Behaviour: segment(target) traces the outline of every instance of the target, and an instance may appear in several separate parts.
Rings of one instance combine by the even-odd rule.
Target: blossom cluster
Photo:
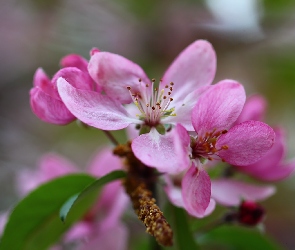
[[[232,172],[240,172],[259,180],[271,182],[281,180],[289,176],[295,168],[295,160],[284,162],[286,146],[283,128],[273,128],[263,122],[267,102],[261,96],[253,95],[247,99],[243,85],[237,81],[228,79],[212,84],[216,70],[216,57],[212,44],[203,40],[197,40],[181,52],[159,80],[150,79],[139,65],[119,55],[94,49],[90,51],[90,60],[74,54],[64,57],[61,61],[62,68],[50,79],[41,68],[36,71],[34,78],[34,85],[30,93],[31,106],[34,113],[43,121],[59,125],[65,125],[77,119],[89,126],[107,131],[127,129],[131,141],[131,148],[136,158],[148,167],[156,169],[160,173],[165,183],[164,188],[170,201],[175,205],[184,208],[190,215],[200,218],[210,214],[218,203],[225,206],[239,206],[244,200],[255,201],[263,200],[275,192],[274,186],[249,183],[232,178]],[[211,180],[208,172],[221,166],[226,166],[226,170],[217,178]]]

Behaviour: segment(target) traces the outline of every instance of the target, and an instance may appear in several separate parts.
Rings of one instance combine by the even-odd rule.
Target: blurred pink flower
[[[128,198],[119,180],[115,181],[104,186],[96,203],[84,217],[83,220],[75,224],[65,235],[63,241],[66,243],[72,242],[76,243],[79,247],[78,249],[95,249],[94,246],[98,243],[103,249],[118,250],[123,250],[127,249],[127,240],[128,232],[126,227],[120,220],[123,213],[128,203]],[[67,160],[60,156],[51,153],[42,157],[37,170],[23,170],[17,177],[17,188],[20,195],[23,196],[41,184],[60,176],[75,172],[79,172],[77,167]],[[96,155],[87,169],[87,172],[97,177],[101,177],[115,170],[122,169],[123,165],[119,157],[114,156],[111,149],[105,149]],[[116,242],[109,236],[116,232]],[[57,245],[53,249],[59,249]]]
[[[238,164],[234,164],[237,169],[254,177],[260,180],[267,181],[278,181],[286,178],[294,172],[295,166],[295,160],[294,158],[286,162],[283,160],[286,156],[287,147],[286,144],[286,137],[283,128],[278,127],[274,129],[276,135],[276,139],[273,147],[258,161],[250,165],[242,166]],[[267,104],[265,100],[262,96],[257,95],[253,95],[247,100],[243,110],[239,118],[238,117],[238,122],[242,122],[250,120],[263,120]]]
[[[68,80],[74,86],[79,89],[94,90],[100,92],[100,87],[95,85],[92,80],[88,73],[87,69],[88,61],[79,55],[72,54],[67,56],[66,56],[61,60],[61,64],[64,68],[60,70],[53,76],[51,81],[42,69],[40,67],[35,73],[33,82],[34,86],[30,91],[30,99],[31,107],[36,116],[42,120],[46,122],[55,124],[60,125],[64,125],[69,123],[76,119],[76,118],[66,107],[62,101],[57,91],[56,83],[58,78],[62,77]]]
[[[191,111],[199,96],[211,83],[214,77],[216,68],[216,56],[211,44],[202,40],[198,40],[190,45],[179,55],[168,69],[160,82],[159,90],[154,88],[154,80],[150,81],[141,67],[125,58],[118,55],[106,52],[95,53],[91,58],[88,67],[89,73],[97,84],[101,85],[106,95],[90,91],[75,88],[68,80],[60,78],[58,81],[58,90],[62,100],[70,111],[80,120],[89,125],[100,129],[109,130],[116,130],[128,127],[131,124],[138,124],[141,126],[143,135],[137,137],[133,140],[132,148],[136,156],[146,164],[155,167],[151,160],[153,151],[161,150],[164,158],[169,156],[169,147],[172,142],[168,136],[159,134],[165,132],[167,128],[163,126],[179,123],[189,130],[193,130],[190,117]],[[128,104],[134,102],[135,106],[133,105],[125,107],[121,104]],[[162,147],[168,148],[162,151]],[[160,166],[156,166],[161,171]]]

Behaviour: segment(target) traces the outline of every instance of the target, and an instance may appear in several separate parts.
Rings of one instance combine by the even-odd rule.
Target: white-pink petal
[[[155,128],[152,128],[150,132],[146,134],[143,134],[136,138],[132,142],[132,149],[136,157],[142,161],[145,164],[156,169],[161,172],[174,174],[180,172],[184,170],[183,166],[179,164],[179,159],[176,153],[175,148],[174,139],[171,132],[167,134],[163,135],[159,134]]]
[[[214,130],[219,131],[229,129],[239,116],[241,112],[246,98],[244,89],[242,85],[232,80],[224,80],[213,86],[200,97],[192,112],[192,122],[195,130],[199,135],[203,135],[207,132],[211,132]]]
[[[241,202],[243,200],[260,201],[265,199],[269,197],[274,194],[276,190],[274,186],[258,186],[253,184],[245,183],[240,181],[229,179],[218,179],[211,181],[212,193],[212,198],[218,203],[227,206],[238,206]]]
[[[127,86],[130,86],[134,92],[138,92],[141,85],[138,80],[141,79],[144,84],[149,84],[150,82],[145,73],[140,66],[125,58],[119,55],[107,52],[100,52],[94,54],[91,58],[88,65],[88,70],[90,75],[103,89],[107,95],[120,102],[124,104],[131,103],[132,101],[129,91],[127,90]]]
[[[216,56],[214,50],[212,46],[209,42],[202,40],[197,40],[180,53],[179,55],[173,62],[163,76],[163,80],[160,86],[162,88],[167,84],[174,82],[173,91],[173,97],[176,101],[184,99],[188,94],[203,86],[211,84],[214,78],[216,70]]]
[[[59,78],[57,82],[58,90],[61,98],[64,103],[73,115],[83,122],[89,125],[100,129],[109,130],[116,130],[126,128],[129,124],[134,123],[138,123],[138,120],[130,117],[127,112],[121,104],[107,96],[91,91],[77,89],[72,86],[63,78]]]

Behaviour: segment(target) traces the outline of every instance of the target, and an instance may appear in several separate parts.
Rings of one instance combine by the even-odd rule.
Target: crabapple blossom
[[[101,86],[105,95],[93,91],[78,89],[68,80],[61,78],[58,81],[58,90],[62,100],[73,115],[86,124],[104,130],[116,130],[125,128],[132,124],[139,126],[141,135],[134,139],[132,148],[138,158],[145,163],[148,162],[140,156],[139,150],[148,155],[150,150],[162,148],[163,145],[168,150],[163,150],[163,155],[170,156],[165,152],[168,152],[172,142],[170,138],[165,135],[166,130],[179,123],[189,130],[193,130],[190,117],[192,109],[200,95],[209,87],[214,77],[216,68],[216,56],[211,44],[202,40],[198,40],[187,47],[174,61],[165,73],[159,84],[159,88],[155,87],[155,80],[150,81],[141,67],[125,58],[118,55],[106,52],[95,53],[91,58],[88,67],[89,73],[96,83]],[[143,149],[137,147],[140,145]]]
[[[170,135],[174,142],[174,148],[170,158],[165,163],[169,167],[184,171],[189,169],[184,175],[182,182],[182,194],[184,206],[189,213],[204,216],[209,205],[211,196],[211,182],[209,177],[202,165],[206,160],[221,160],[232,164],[247,165],[259,160],[273,145],[275,136],[274,131],[267,125],[258,121],[248,121],[232,126],[240,115],[245,101],[245,93],[243,87],[239,83],[229,80],[225,80],[213,86],[202,95],[198,100],[192,112],[192,123],[196,132],[196,136],[190,136],[184,127],[178,124],[174,130]],[[163,164],[161,156],[155,153],[153,161]]]
[[[87,69],[88,61],[79,55],[72,54],[66,56],[61,60],[61,64],[63,68],[54,75],[52,79],[50,79],[43,70],[42,68],[38,68],[35,73],[33,82],[34,86],[30,91],[30,99],[31,107],[36,116],[42,120],[46,122],[55,124],[60,125],[64,125],[69,123],[75,120],[76,118],[66,107],[62,101],[57,91],[56,83],[58,78],[62,77],[68,80],[71,84],[77,88],[85,89],[90,90],[100,91],[100,87],[92,82],[93,81],[89,75]],[[92,49],[91,54],[97,53],[97,49]]]
[[[294,171],[295,167],[295,159],[284,161],[286,154],[287,148],[285,130],[281,127],[275,127],[274,130],[276,135],[276,139],[274,144],[272,148],[258,161],[249,165],[243,166],[235,165],[234,167],[239,170],[252,176],[257,179],[265,181],[278,181],[286,178],[291,175]],[[265,99],[261,96],[257,95],[252,95],[254,96],[249,97],[245,104],[245,105],[241,114],[239,117],[237,122],[243,122],[249,120],[263,120],[267,104]]]

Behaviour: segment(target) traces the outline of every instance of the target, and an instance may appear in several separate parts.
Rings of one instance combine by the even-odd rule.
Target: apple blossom
[[[187,130],[193,130],[190,117],[192,108],[201,94],[209,87],[214,77],[216,68],[216,60],[215,53],[211,45],[207,41],[199,40],[190,45],[179,55],[168,69],[160,81],[159,88],[155,88],[155,80],[150,81],[142,69],[136,64],[119,55],[106,52],[95,53],[91,58],[88,67],[89,73],[96,83],[101,86],[105,95],[92,91],[79,89],[75,88],[71,82],[61,78],[58,81],[58,90],[62,100],[73,115],[86,124],[104,130],[116,130],[125,128],[131,124],[137,124],[140,128],[140,132],[145,134],[138,137],[133,140],[135,146],[139,144],[147,150],[154,147],[158,148],[162,145],[169,143],[169,139],[164,135],[167,129],[178,123],[182,124]],[[125,107],[121,104],[130,104]],[[129,103],[134,103],[133,106]]]

